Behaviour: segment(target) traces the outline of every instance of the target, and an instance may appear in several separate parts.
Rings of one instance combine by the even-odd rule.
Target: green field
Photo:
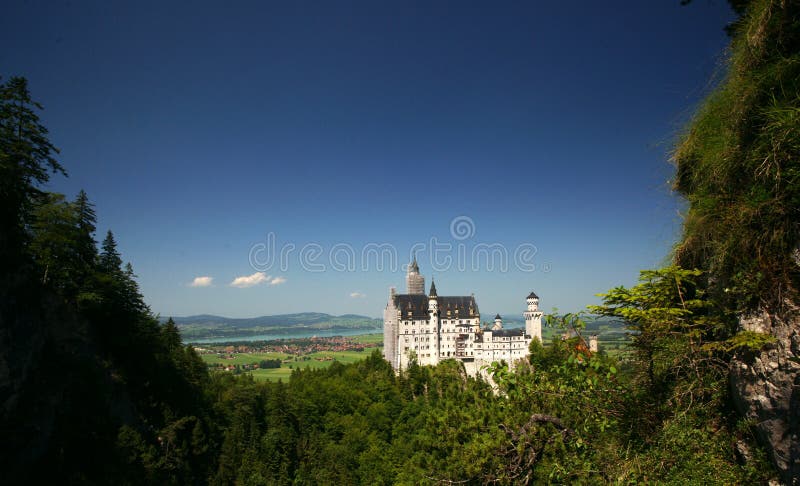
[[[280,368],[272,369],[255,370],[247,373],[252,375],[256,381],[262,381],[267,380],[272,381],[277,381],[279,380],[288,381],[290,377],[293,370],[285,367]]]
[[[379,333],[373,334],[367,334],[352,336],[351,337],[353,340],[359,343],[370,344],[381,344],[383,341],[383,334]]]
[[[201,357],[207,364],[240,365],[256,363],[262,360],[271,359],[286,359],[290,356],[284,353],[272,352],[270,353],[239,353],[233,354],[233,358],[229,359],[221,357],[216,354],[202,354]]]
[[[288,380],[293,370],[298,368],[302,369],[309,368],[315,369],[328,367],[335,361],[345,364],[357,362],[366,358],[377,348],[370,348],[360,351],[317,352],[299,357],[278,352],[258,353],[236,353],[229,359],[216,354],[202,354],[201,356],[204,362],[209,365],[246,365],[256,363],[262,360],[272,359],[291,360],[282,364],[280,368],[266,369],[260,369],[243,372],[251,374],[256,380]],[[369,344],[382,343],[383,338],[381,333],[352,336],[356,342]]]

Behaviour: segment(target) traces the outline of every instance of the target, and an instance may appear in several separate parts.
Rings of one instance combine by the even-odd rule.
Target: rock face
[[[740,320],[741,327],[745,330],[767,333],[777,338],[777,342],[768,346],[760,352],[738,353],[730,363],[730,381],[735,402],[740,413],[754,423],[763,444],[767,446],[773,462],[780,471],[783,481],[787,484],[800,484],[800,373],[800,315],[795,311],[791,315],[781,317],[764,312],[752,316],[744,317]]]

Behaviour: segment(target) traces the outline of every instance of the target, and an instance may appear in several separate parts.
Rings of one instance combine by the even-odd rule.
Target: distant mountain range
[[[368,331],[382,329],[383,320],[355,314],[347,314],[338,316],[322,313],[300,313],[245,318],[233,318],[211,315],[199,315],[184,317],[172,317],[179,328],[184,340],[237,336],[243,336],[273,334],[280,334],[300,330],[344,330],[361,329]],[[167,321],[165,316],[161,321]]]

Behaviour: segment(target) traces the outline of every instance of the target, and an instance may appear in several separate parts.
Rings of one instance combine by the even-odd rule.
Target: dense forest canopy
[[[173,319],[161,324],[144,302],[131,264],[125,261],[110,230],[97,249],[94,205],[82,190],[74,200],[40,189],[52,174],[65,174],[23,78],[10,78],[0,85],[0,360],[0,420],[4,479],[10,482],[88,484],[516,484],[563,482],[763,483],[777,474],[754,439],[753,424],[734,413],[727,383],[727,366],[734,353],[760,349],[774,341],[770,336],[738,330],[736,314],[743,306],[771,302],[771,292],[792,293],[797,287],[790,260],[797,243],[798,69],[799,28],[796,3],[762,0],[745,7],[743,20],[734,25],[730,75],[702,108],[678,148],[676,188],[690,200],[684,237],[676,253],[677,266],[643,272],[638,286],[610,290],[591,312],[624,320],[632,333],[631,354],[615,357],[589,352],[580,335],[585,315],[548,316],[548,324],[571,330],[578,338],[531,344],[529,359],[513,368],[501,361],[489,369],[495,385],[468,377],[459,361],[447,361],[435,367],[411,366],[397,375],[378,352],[353,365],[334,364],[323,370],[295,370],[289,382],[260,383],[247,376],[210,372],[191,346],[184,346]]]

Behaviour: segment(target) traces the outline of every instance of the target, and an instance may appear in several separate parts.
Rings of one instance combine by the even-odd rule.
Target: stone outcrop
[[[730,381],[736,406],[740,413],[754,424],[761,441],[767,448],[773,462],[778,467],[784,484],[800,484],[800,373],[800,315],[796,311],[782,317],[764,312],[741,318],[740,323],[743,329],[772,335],[778,340],[758,352],[738,352],[730,364]]]

